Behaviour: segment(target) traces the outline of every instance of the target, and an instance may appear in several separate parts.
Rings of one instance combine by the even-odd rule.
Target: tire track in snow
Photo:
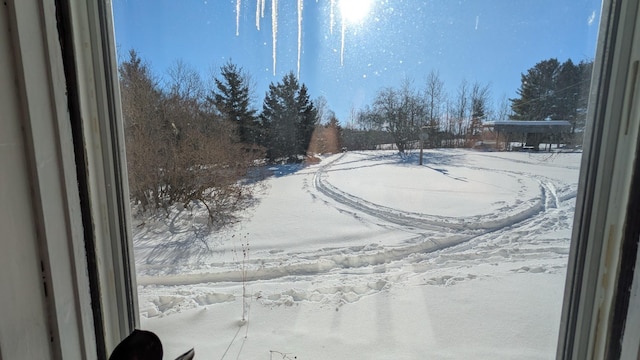
[[[313,184],[318,191],[334,201],[383,221],[414,229],[433,230],[457,235],[455,237],[433,238],[422,232],[423,238],[433,242],[437,246],[426,249],[414,249],[404,252],[407,256],[418,253],[428,253],[456,246],[474,239],[480,239],[494,233],[499,234],[506,231],[512,232],[544,218],[550,209],[557,209],[561,203],[576,196],[575,190],[560,196],[553,181],[543,176],[534,176],[539,184],[540,192],[539,197],[528,200],[522,203],[529,204],[523,209],[514,214],[501,218],[494,218],[490,215],[460,219],[405,212],[375,204],[348,193],[341,191],[324,180],[324,176],[329,169],[343,158],[347,154],[343,154],[337,158],[319,168],[314,175]],[[530,177],[532,175],[514,171],[494,170],[523,177]],[[481,170],[492,170],[479,167],[472,167]],[[401,260],[397,257],[392,260]]]
[[[471,236],[475,236],[499,230],[513,225],[534,216],[547,208],[546,199],[550,196],[546,194],[551,192],[549,182],[538,181],[540,185],[540,197],[526,200],[520,205],[521,209],[515,213],[505,217],[496,219],[493,214],[462,218],[447,217],[408,212],[379,205],[340,190],[325,180],[326,173],[332,166],[347,154],[343,154],[337,158],[319,168],[313,176],[313,185],[315,189],[332,200],[360,212],[364,213],[380,220],[392,223],[403,227],[416,229],[429,230],[448,233],[463,234]]]
[[[321,250],[298,257],[291,254],[286,258],[269,258],[266,263],[250,268],[250,275],[247,281],[265,281],[288,277],[326,274],[346,269],[365,268],[403,260],[413,255],[430,253],[481,238],[489,234],[515,230],[540,218],[548,210],[558,207],[558,203],[572,197],[571,193],[559,198],[553,181],[536,175],[540,188],[540,196],[523,202],[519,211],[509,216],[498,218],[488,215],[466,218],[449,218],[409,212],[378,205],[340,190],[324,179],[331,167],[344,158],[346,154],[341,155],[320,167],[313,175],[312,187],[331,200],[345,206],[354,213],[362,212],[380,221],[402,227],[409,232],[417,233],[414,238],[404,245],[338,254]],[[138,276],[138,285],[164,285],[168,286],[191,285],[206,283],[235,283],[243,281],[241,269],[226,269],[217,272],[182,274],[158,276]],[[532,176],[526,174],[508,171],[501,171],[521,176]]]

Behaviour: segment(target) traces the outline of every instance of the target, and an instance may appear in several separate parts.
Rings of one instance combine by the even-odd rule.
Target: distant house
[[[568,136],[571,132],[571,125],[568,121],[562,120],[547,120],[541,121],[535,120],[519,120],[505,121],[486,122],[483,126],[495,135],[497,149],[514,150],[511,143],[516,142],[521,143],[520,149],[540,151],[540,144],[545,143],[545,148],[551,149],[551,144],[556,144],[558,145],[566,143]]]

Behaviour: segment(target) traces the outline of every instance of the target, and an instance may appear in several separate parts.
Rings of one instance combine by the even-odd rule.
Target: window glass
[[[312,359],[341,358],[551,358],[555,355],[581,156],[589,86],[601,6],[598,1],[465,1],[451,2],[391,0],[205,1],[117,1],[113,2],[126,142],[141,326],[159,334],[169,359],[194,346],[198,357]]]

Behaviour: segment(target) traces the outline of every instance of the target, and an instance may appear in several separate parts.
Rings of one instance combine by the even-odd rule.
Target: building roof
[[[503,121],[487,122],[483,125],[486,127],[492,127],[497,131],[501,132],[522,133],[559,133],[571,131],[571,124],[565,120],[511,120],[509,121]]]

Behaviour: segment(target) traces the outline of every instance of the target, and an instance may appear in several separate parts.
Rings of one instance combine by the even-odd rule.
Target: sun
[[[358,23],[362,21],[368,14],[371,9],[372,0],[340,0],[339,5],[340,13],[343,21],[351,23]]]

